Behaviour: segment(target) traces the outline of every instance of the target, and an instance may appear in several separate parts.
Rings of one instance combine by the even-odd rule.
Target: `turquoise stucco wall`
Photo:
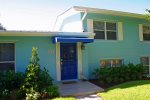
[[[124,60],[124,64],[128,64],[130,62],[136,64],[140,63],[140,57],[143,56],[150,56],[150,42],[143,42],[139,41],[139,24],[150,24],[147,20],[140,19],[128,17],[119,16],[107,15],[92,13],[88,13],[84,21],[84,30],[87,31],[87,19],[99,20],[110,21],[118,22],[122,22],[123,25],[123,29],[124,37],[123,41],[115,40],[114,41],[110,40],[98,40],[96,39],[94,43],[86,44],[86,47],[87,51],[85,52],[83,52],[83,62],[85,59],[87,63],[88,61],[88,64],[84,62],[83,63],[83,70],[87,70],[88,68],[88,72],[89,78],[93,78],[92,73],[94,69],[99,67],[100,65],[100,60],[103,59],[107,59],[120,58]],[[88,59],[85,58],[88,57]]]
[[[16,66],[16,71],[19,71],[24,72],[27,65],[28,65],[32,47],[34,46],[38,48],[38,53],[39,55],[41,68],[45,68],[44,67],[49,70],[49,74],[51,75],[54,80],[56,80],[56,60],[55,60],[56,58],[55,53],[56,55],[55,50],[55,44],[52,43],[51,37],[43,37],[45,36],[41,37],[17,37],[13,36],[15,37],[0,37],[0,42],[14,42],[15,44],[15,50]]]

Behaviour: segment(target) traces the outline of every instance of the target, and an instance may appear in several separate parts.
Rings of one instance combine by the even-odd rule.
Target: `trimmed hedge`
[[[107,83],[120,83],[126,81],[135,80],[142,79],[143,74],[145,69],[145,66],[141,64],[139,64],[135,65],[130,63],[131,64],[121,66],[119,67],[107,67],[95,69],[95,70],[93,74],[95,75],[96,79],[98,79],[102,84]]]

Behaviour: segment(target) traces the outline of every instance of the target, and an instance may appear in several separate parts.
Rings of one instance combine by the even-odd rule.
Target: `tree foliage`
[[[32,90],[39,91],[38,88],[39,84],[38,84],[40,72],[40,66],[38,62],[39,62],[38,53],[37,52],[37,48],[33,47],[32,49],[32,53],[29,64],[26,69],[25,73],[26,77],[25,78],[25,82],[23,86],[24,90],[25,88],[26,93],[30,93]]]
[[[150,10],[148,9],[146,9],[147,14],[146,15],[147,20],[149,20],[150,22]]]
[[[3,26],[0,22],[0,30],[6,30],[5,26],[4,28]]]

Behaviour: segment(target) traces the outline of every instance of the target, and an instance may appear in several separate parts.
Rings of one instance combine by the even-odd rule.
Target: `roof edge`
[[[0,36],[73,36],[80,37],[84,36],[83,37],[89,36],[93,36],[96,34],[89,32],[44,32],[30,31],[0,31]]]
[[[132,17],[146,19],[146,16],[143,14],[134,13],[121,11],[110,10],[104,9],[94,8],[88,7],[74,6],[72,8],[77,11],[83,12],[88,11],[86,12],[97,13],[108,14],[122,16]]]

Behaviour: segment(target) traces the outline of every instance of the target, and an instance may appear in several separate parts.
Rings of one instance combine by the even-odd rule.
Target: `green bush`
[[[26,93],[26,100],[40,100],[41,96],[40,93],[34,90],[33,91],[33,87],[30,91],[30,93]]]
[[[144,68],[146,67],[141,64],[139,64],[135,65],[130,63],[130,64],[118,67],[110,67],[112,68],[107,67],[95,69],[94,74],[97,79],[101,82],[108,83],[118,83],[126,81],[133,80],[141,79],[144,72]]]
[[[6,98],[10,97],[11,92],[8,90],[6,89],[2,91],[2,97]]]
[[[42,69],[40,72],[38,84],[39,84],[39,89],[41,93],[41,90],[45,88],[53,85],[52,81],[53,81],[49,74],[48,75],[48,71],[45,67],[43,71]]]
[[[17,89],[18,88],[23,84],[24,80],[24,73],[18,72],[15,73],[15,71],[8,70],[10,71],[1,71],[0,74],[0,90],[2,90],[2,91],[6,89],[8,89],[10,91],[14,89]]]
[[[58,88],[55,86],[50,86],[48,87],[44,89],[43,88],[43,92],[42,95],[43,93],[43,98],[47,97],[50,98],[54,98],[59,96]]]

